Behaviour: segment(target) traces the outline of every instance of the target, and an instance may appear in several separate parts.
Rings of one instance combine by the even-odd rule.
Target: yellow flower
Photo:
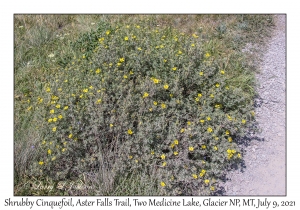
[[[51,158],[52,161],[56,160],[56,156],[55,156]]]
[[[101,103],[101,99],[99,99],[96,101],[96,105],[97,104]]]
[[[64,80],[65,83],[69,82],[67,81],[69,80]]]
[[[209,95],[211,96],[209,97],[214,98],[214,95],[212,94]]]
[[[173,153],[176,157],[179,153],[177,151],[174,151]]]
[[[185,130],[183,127],[180,131],[180,133],[183,133]]]
[[[125,39],[123,40],[128,41],[128,37],[127,36],[123,38]]]
[[[228,90],[229,90],[229,86],[224,87]]]
[[[107,30],[106,33],[106,35],[109,35],[110,34],[110,30]]]
[[[173,97],[173,94],[170,94],[170,97]]]
[[[102,71],[98,68],[95,72],[98,74]]]
[[[166,108],[166,104],[162,103],[161,106],[163,109]]]
[[[166,185],[164,182],[160,182],[160,185],[163,187],[167,186]]]
[[[195,47],[195,44],[191,44],[191,47]]]
[[[221,107],[221,105],[220,104],[216,104],[215,107],[216,109],[217,107],[217,109]]]
[[[231,142],[232,142],[232,137],[228,137],[228,141]]]
[[[156,154],[155,153],[152,149],[151,154],[152,155]]]
[[[140,47],[136,48],[140,51],[142,50]]]
[[[167,165],[167,162],[163,162],[162,165],[163,167]]]
[[[217,137],[215,137],[215,140],[219,140],[219,138]]]
[[[51,90],[48,86],[46,89],[46,92],[50,92]]]
[[[200,122],[201,123],[203,124],[205,121],[206,120],[201,119]]]
[[[57,103],[56,108],[59,109],[60,107],[59,103],[58,105]]]
[[[166,64],[167,60],[166,59],[163,60]]]
[[[73,136],[73,134],[69,134],[68,138],[70,138],[70,140]]]
[[[206,58],[210,57],[211,56],[209,52],[206,52],[205,57]]]
[[[213,187],[212,185],[210,188],[211,191],[214,191],[215,189],[214,185]]]
[[[130,129],[126,132],[130,135],[134,134],[132,133],[134,132]]]
[[[65,152],[66,150],[66,148],[64,148],[63,147],[62,152]]]
[[[193,178],[196,179],[199,177],[195,174],[192,174]]]
[[[42,143],[43,145],[47,143],[46,142],[44,139]]]
[[[155,101],[152,103],[156,106],[158,103]]]
[[[182,51],[179,50],[178,53],[179,55],[182,54]]]
[[[130,76],[131,75],[135,73],[132,71],[129,72]]]
[[[173,142],[170,147],[173,148],[175,147],[175,144]]]
[[[138,160],[135,160],[136,163],[138,163]]]
[[[52,152],[49,148],[47,152],[50,156],[52,153]]]
[[[216,146],[214,146],[214,150],[217,151],[218,149],[218,147]]]
[[[163,153],[161,156],[161,160],[162,158],[164,160],[166,157]]]
[[[56,127],[53,127],[52,130],[54,133],[56,131]]]
[[[43,161],[39,161],[39,165],[43,165],[45,163]]]
[[[188,120],[187,125],[191,125],[191,122],[189,121]]]
[[[53,108],[51,111],[50,109],[50,114],[55,114],[53,113],[55,112]]]
[[[141,27],[138,25],[135,27],[139,29]]]
[[[86,92],[84,93],[88,92],[88,89],[87,88],[82,90],[84,91],[82,92]]]
[[[207,179],[203,182],[205,182],[205,184],[209,184],[210,181]]]
[[[88,87],[91,89],[93,89],[93,86]]]
[[[244,119],[242,119],[242,124],[245,124],[246,122],[246,120]]]
[[[61,92],[62,90],[62,88],[59,88],[58,91]]]
[[[201,147],[202,149],[206,149],[206,145],[202,145]]]
[[[55,116],[53,119],[53,122],[56,122],[57,120],[57,118]]]
[[[68,108],[68,106],[66,106],[65,105],[64,110],[67,110]]]
[[[227,115],[227,118],[231,121],[232,120],[231,116]]]
[[[174,142],[175,145],[179,145],[177,144],[179,143],[177,139],[175,139]]]
[[[175,70],[173,71],[177,70],[177,67],[173,67],[172,70]]]
[[[227,135],[231,134],[230,133],[230,131],[226,130],[225,133]]]
[[[240,153],[237,154],[238,158],[241,158],[242,157]]]
[[[199,72],[199,75],[202,76],[205,74],[203,72]]]
[[[215,85],[217,88],[221,86],[220,85],[219,83],[215,83],[217,84]]]
[[[210,134],[213,130],[210,126],[207,130]]]
[[[212,119],[208,116],[206,119],[209,121]]]
[[[149,111],[152,112],[152,108],[149,108]]]
[[[191,35],[195,38],[197,38],[199,37],[195,34]]]
[[[152,78],[153,82],[156,84],[160,82],[161,81],[155,78]]]
[[[201,100],[197,97],[196,96],[195,101],[199,102],[197,101],[199,101]]]
[[[61,119],[64,117],[61,115],[59,115],[58,118]]]
[[[52,122],[52,118],[48,119],[48,122],[51,123]]]
[[[148,97],[150,95],[146,92],[144,92],[143,97],[144,98]]]
[[[165,84],[164,86],[164,90],[165,88],[167,90],[169,86],[167,85],[169,84]]]
[[[226,73],[224,72],[226,71],[222,70],[219,72],[224,75]]]
[[[119,59],[120,64],[121,63],[125,61],[125,59],[123,57]]]
[[[113,127],[115,125],[111,124],[110,123],[110,127]]]
[[[189,149],[189,151],[194,151],[194,147],[190,146]]]
[[[255,113],[256,112],[252,111],[249,113],[253,116],[255,116]]]

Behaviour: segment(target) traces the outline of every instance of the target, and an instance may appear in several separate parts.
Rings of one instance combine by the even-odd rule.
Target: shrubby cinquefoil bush
[[[155,177],[156,184],[162,195],[209,195],[218,190],[218,180],[230,164],[241,160],[242,156],[235,139],[244,135],[253,122],[254,113],[250,97],[246,95],[242,88],[231,84],[226,65],[220,65],[220,60],[216,59],[213,51],[200,39],[199,34],[185,34],[169,28],[155,28],[143,25],[122,25],[114,26],[100,23],[97,30],[83,35],[72,46],[82,53],[62,60],[65,62],[51,74],[42,85],[42,92],[37,91],[35,100],[44,121],[41,125],[40,157],[32,166],[32,174],[47,175],[58,181],[67,177],[77,177],[84,173],[100,173],[104,170],[110,172],[113,183],[116,177],[125,177],[135,171],[140,171],[145,175]]]

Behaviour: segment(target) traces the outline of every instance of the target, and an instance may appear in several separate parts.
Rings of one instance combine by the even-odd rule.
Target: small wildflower
[[[174,151],[173,153],[176,157],[179,153],[177,151]]]
[[[238,158],[242,159],[240,158],[242,157],[240,153],[237,154]]]
[[[103,100],[99,99],[96,101],[96,104],[102,103],[100,102]]]
[[[195,44],[191,44],[191,47],[195,47]]]
[[[59,103],[58,105],[57,103],[56,108],[59,109],[60,107]]]
[[[113,127],[115,125],[111,124],[110,123],[110,127]]]
[[[137,49],[140,51],[143,49],[139,47]]]
[[[151,154],[152,155],[156,154],[155,153],[152,149]]]
[[[209,97],[214,98],[214,95],[212,94],[209,95],[211,96]]]
[[[70,138],[70,140],[73,136],[73,134],[69,134],[68,138]]]
[[[55,161],[56,160],[56,156],[55,156],[51,158],[51,161]]]
[[[166,104],[162,103],[161,105],[162,109],[165,109],[166,108]]]
[[[229,129],[228,131],[227,129],[225,132],[226,135],[229,135],[230,133]]]
[[[43,165],[45,163],[43,161],[39,161],[39,165]]]
[[[167,90],[169,86],[167,85],[169,84],[165,84],[164,86],[164,90],[165,88]]]
[[[207,130],[210,134],[213,130],[210,126]]]
[[[146,92],[144,92],[143,97],[144,98],[148,97],[150,95]]]
[[[175,147],[175,144],[173,142],[170,147],[173,148]]]
[[[125,61],[125,59],[123,57],[119,59],[120,64],[121,63]]]
[[[50,156],[52,153],[52,152],[49,148],[47,152]]]
[[[155,101],[152,103],[156,106],[158,103]]]
[[[138,160],[135,160],[136,163],[138,163]]]
[[[228,137],[228,140],[231,144],[232,140],[232,137]]]
[[[134,134],[132,133],[134,132],[130,129],[126,132],[130,135]]]
[[[51,123],[53,121],[51,117],[49,120],[48,118],[48,122]]]
[[[64,110],[67,110],[68,108],[68,106],[66,106],[65,105]]]
[[[209,52],[208,51],[205,55],[205,58],[207,58],[211,56]]]
[[[203,182],[205,182],[205,184],[209,184],[210,181],[207,179]]]
[[[162,158],[164,160],[166,157],[163,153],[161,156],[161,160]]]
[[[180,131],[180,133],[183,133],[185,130],[183,127]]]
[[[206,145],[202,145],[201,147],[202,149],[206,149]]]
[[[195,34],[191,35],[195,38],[197,38],[199,37]]]
[[[106,35],[109,35],[110,34],[110,30],[107,30],[106,33]]]
[[[131,75],[135,73],[132,71],[129,72],[130,76]]]
[[[57,120],[57,118],[55,116],[53,119],[53,122],[56,122]]]
[[[246,120],[244,119],[242,119],[242,124],[245,124],[246,122]]]
[[[62,152],[65,152],[66,150],[66,148],[64,148],[63,147]]]
[[[201,71],[200,73],[199,71],[199,75],[202,76],[205,74]]]
[[[125,39],[123,40],[128,41],[128,37],[127,36],[123,38]]]
[[[54,128],[53,126],[52,131],[55,132],[57,128],[55,126]]]
[[[163,187],[167,186],[166,185],[164,182],[160,182],[160,185]]]
[[[200,122],[201,123],[203,124],[205,121],[206,120],[201,119]]]
[[[218,147],[216,146],[214,146],[214,150],[217,151],[218,149]]]
[[[157,84],[161,81],[155,78],[152,79],[155,84]]]
[[[86,89],[83,89],[83,92],[87,93],[88,91],[87,87]]]
[[[163,162],[162,165],[163,167],[167,165],[167,162]]]
[[[98,74],[102,71],[98,68],[95,72]]]
[[[50,109],[50,114],[55,114],[53,113],[55,112],[53,108],[51,111]]]
[[[192,151],[190,152],[194,151],[194,147],[190,146],[189,149],[189,151]]]
[[[177,139],[175,139],[174,142],[175,145],[179,145],[177,144],[179,143]]]
[[[217,88],[221,86],[219,85],[221,84],[217,83],[215,85]]]
[[[193,178],[196,179],[199,177],[195,174],[192,174]]]
[[[163,60],[166,64],[167,60],[166,59]]]
[[[215,189],[214,185],[213,187],[212,185],[210,188],[211,191],[214,191]]]
[[[191,122],[189,121],[188,120],[187,125],[191,125]]]
[[[173,71],[177,70],[177,67],[173,67],[172,70],[175,70]]]
[[[208,116],[206,119],[209,121],[212,119]]]
[[[226,71],[222,70],[219,72],[223,75],[226,73],[224,72]]]
[[[90,86],[89,89],[93,89],[93,86]]]

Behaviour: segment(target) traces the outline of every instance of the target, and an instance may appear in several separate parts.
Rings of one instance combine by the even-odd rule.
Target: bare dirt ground
[[[258,85],[257,89],[259,96],[256,100],[256,119],[260,128],[262,129],[262,133],[250,136],[250,140],[248,145],[245,144],[241,146],[244,151],[244,168],[231,171],[227,176],[227,181],[222,184],[225,191],[224,195],[286,195],[286,117],[286,41],[286,15],[275,15],[275,29],[264,50],[262,61],[260,65],[260,73],[257,74]]]

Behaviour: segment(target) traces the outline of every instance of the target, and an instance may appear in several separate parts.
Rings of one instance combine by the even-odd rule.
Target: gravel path
[[[259,127],[263,130],[260,134],[252,137],[248,146],[243,145],[245,166],[242,170],[235,170],[230,172],[227,176],[227,181],[222,184],[225,190],[224,195],[286,195],[286,161],[285,128],[286,122],[285,107],[286,103],[285,99],[286,93],[286,88],[285,84],[286,80],[286,59],[285,54],[286,46],[285,33],[286,19],[286,15],[276,15],[275,18],[276,27],[266,47],[260,67],[261,72],[257,75],[259,99],[257,99],[256,116]]]

